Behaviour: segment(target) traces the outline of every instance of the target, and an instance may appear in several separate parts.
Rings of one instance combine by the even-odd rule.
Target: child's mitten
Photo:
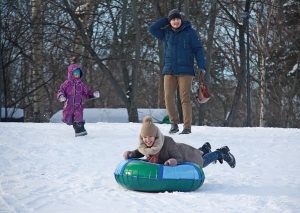
[[[59,101],[62,102],[66,101],[66,98],[62,95],[60,96],[59,97]]]
[[[100,96],[100,92],[99,91],[95,91],[93,94],[95,98],[99,98]]]

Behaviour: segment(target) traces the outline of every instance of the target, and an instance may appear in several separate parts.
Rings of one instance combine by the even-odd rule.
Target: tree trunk
[[[263,13],[264,9],[264,5],[261,5],[261,8],[258,8],[258,10],[256,14],[256,31],[255,40],[258,51],[258,68],[260,77],[259,102],[260,106],[259,111],[259,126],[261,127],[265,127],[266,123],[265,112],[267,100],[266,93],[266,58],[268,54],[268,43],[269,39],[268,38],[270,27],[270,18],[272,13],[273,15],[273,10],[274,10],[273,6],[270,6],[268,10],[267,15],[268,18],[263,22],[264,18],[263,20],[264,15]]]
[[[246,75],[246,60],[245,41],[245,30],[244,26],[240,26],[239,31],[239,37],[240,57],[240,67],[238,72],[237,85],[231,107],[230,113],[228,119],[228,125],[231,126],[236,126],[235,122],[238,118],[238,113],[240,113],[242,102],[241,104],[242,94],[244,94],[245,89]]]
[[[163,67],[163,63],[164,51],[163,46],[161,41],[159,41],[159,65],[160,69],[158,85],[158,95],[157,107],[159,108],[163,108],[165,107],[164,98],[164,78],[161,74]]]
[[[163,108],[165,107],[164,98],[164,84],[163,75],[161,75],[161,72],[163,68],[164,54],[164,50],[162,42],[159,40],[158,39],[158,43],[159,67],[159,71],[160,69],[159,76],[158,84],[157,103],[157,107],[159,108]],[[163,2],[163,6],[161,9],[160,5],[160,1],[152,0],[153,8],[154,8],[155,18],[157,21],[163,14],[161,13],[166,12],[166,1]],[[154,37],[151,38],[155,39]]]
[[[134,53],[135,52],[134,64],[132,68],[132,74],[131,78],[132,90],[130,94],[129,104],[129,110],[127,107],[130,122],[138,122],[138,114],[136,104],[136,92],[138,91],[138,87],[137,80],[138,72],[140,69],[140,65],[141,45],[141,33],[140,22],[138,18],[137,11],[138,13],[137,4],[137,0],[132,0],[132,12],[134,27],[136,32],[135,35]]]
[[[84,46],[83,47],[82,40],[77,28],[76,32],[74,52],[72,57],[71,59],[71,63],[77,63],[81,64],[83,69],[84,69],[84,77],[87,83],[87,84],[91,84],[93,82],[93,78],[92,63],[90,63],[89,54],[89,53]],[[81,4],[76,8],[75,13],[78,17],[84,27],[85,32],[91,41],[92,33],[91,28],[93,17],[94,12],[98,3],[92,0],[87,0],[85,4]],[[89,107],[94,107],[95,102],[90,102],[86,105]]]
[[[242,25],[238,23],[238,22],[220,2],[219,0],[218,1],[219,3],[228,15],[229,17],[238,28],[239,30],[239,42],[240,64],[240,69],[238,70],[237,79],[237,85],[234,96],[230,111],[225,122],[227,124],[230,126],[233,126],[237,124],[235,122],[239,119],[238,114],[241,110],[241,105],[242,93],[243,95],[245,91],[246,73],[247,75],[246,68],[246,58],[245,39],[245,35],[249,12],[250,10],[250,6],[251,0],[246,0],[244,13],[246,14],[243,19],[243,23]]]
[[[188,0],[184,0],[184,6],[183,11],[185,15],[185,16],[188,20],[189,17],[189,13],[190,15],[189,11],[190,5],[190,1]]]
[[[76,8],[75,13],[81,22],[85,32],[86,32],[89,38],[91,38],[92,34],[89,30],[92,23],[93,18],[93,14],[95,10],[98,3],[93,0],[86,0],[85,3],[80,5]],[[82,43],[82,39],[80,35],[80,31],[79,33],[77,28],[75,38],[74,44],[75,42],[74,52],[71,59],[71,63],[79,63],[83,65],[84,64],[83,57],[87,52],[84,47]]]
[[[206,68],[205,81],[209,86],[210,81],[211,65],[212,56],[213,44],[214,37],[215,27],[216,18],[218,13],[217,2],[216,0],[213,0],[211,4],[211,8],[209,14],[210,15],[209,24],[208,35],[206,47],[207,47],[206,54]],[[204,125],[205,110],[206,110],[207,103],[203,104],[201,104],[199,108],[199,120],[198,122],[200,126]]]
[[[0,123],[2,120],[2,111],[3,103],[2,99],[4,91],[4,79],[3,77],[4,73],[3,64],[4,64],[2,48],[0,50]],[[2,42],[2,19],[0,19],[0,38]],[[3,8],[1,6],[0,8],[0,14],[2,14],[2,12]]]
[[[42,7],[41,0],[33,0],[31,1],[32,5],[32,56],[34,64],[32,68],[32,80],[31,84],[34,89],[38,87],[41,78],[41,74],[43,70],[42,67],[42,43],[43,39],[42,18]],[[35,122],[40,122],[41,120],[41,104],[39,99],[41,98],[41,90],[36,90],[33,94],[33,116],[31,120]]]
[[[265,125],[265,113],[266,95],[266,75],[265,64],[265,60],[262,54],[260,54],[259,57],[259,64],[260,82],[260,92],[259,96],[260,108],[259,121],[259,125],[260,127],[264,127]]]

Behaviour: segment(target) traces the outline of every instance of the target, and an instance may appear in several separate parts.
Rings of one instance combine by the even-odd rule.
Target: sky
[[[232,169],[226,164],[212,164],[203,169],[206,177],[203,185],[194,192],[172,192],[150,193],[132,191],[124,188],[115,181],[114,172],[118,164],[123,161],[123,152],[137,148],[137,140],[141,126],[141,123],[116,123],[98,122],[85,124],[89,135],[81,137],[74,137],[74,132],[72,127],[62,123],[0,123],[0,213],[73,213],[124,212],[142,213],[152,212],[231,212],[279,212],[300,212],[300,167],[298,162],[300,147],[300,129],[262,128],[240,128],[197,126],[192,126],[192,134],[187,135],[171,134],[176,142],[182,142],[198,148],[204,143],[209,141],[213,150],[227,144],[236,158],[236,168]],[[164,134],[168,136],[169,124],[156,124]]]

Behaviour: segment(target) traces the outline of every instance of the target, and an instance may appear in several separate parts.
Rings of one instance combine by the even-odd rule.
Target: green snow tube
[[[159,164],[155,164],[142,160],[133,159],[129,159],[120,163],[117,167],[114,173],[116,181],[121,185],[126,188],[131,190],[149,192],[179,191],[185,192],[197,190],[203,184],[205,177],[203,170],[196,164],[189,162],[172,167]]]

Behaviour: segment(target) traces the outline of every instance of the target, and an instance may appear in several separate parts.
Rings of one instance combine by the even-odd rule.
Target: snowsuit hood
[[[81,66],[78,64],[71,64],[70,66],[69,64],[68,71],[68,79],[71,80],[72,80],[73,76],[72,75],[73,70],[78,69],[80,69],[80,78],[82,78],[83,74],[83,72]]]

